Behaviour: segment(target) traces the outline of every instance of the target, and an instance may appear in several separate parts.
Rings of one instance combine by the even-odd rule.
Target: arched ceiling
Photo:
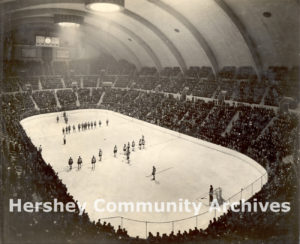
[[[216,73],[224,66],[253,66],[258,74],[271,65],[283,65],[288,66],[299,65],[299,2],[295,0],[188,0],[125,0],[125,10],[115,13],[95,13],[87,10],[84,5],[84,0],[0,0],[6,15],[6,20],[10,19],[13,26],[24,22],[37,21],[51,23],[55,14],[72,14],[84,16],[84,25],[82,30],[94,45],[106,52],[109,51],[116,58],[126,59],[134,63],[137,67],[146,66],[154,66],[160,69],[167,66],[178,66],[184,71],[190,66],[211,66]],[[264,17],[263,12],[269,12],[271,17]]]

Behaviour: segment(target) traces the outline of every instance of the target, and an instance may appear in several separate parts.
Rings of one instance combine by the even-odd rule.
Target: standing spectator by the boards
[[[42,152],[42,146],[40,145],[38,150],[41,155]]]
[[[213,187],[214,186],[210,185],[209,194],[209,204],[211,204],[213,200]]]

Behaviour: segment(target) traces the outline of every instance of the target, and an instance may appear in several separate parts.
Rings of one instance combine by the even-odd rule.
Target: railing
[[[247,200],[251,198],[254,194],[260,191],[264,184],[266,184],[268,180],[268,175],[265,173],[257,179],[234,194],[223,201],[230,204],[226,205],[220,205],[221,211],[218,211],[214,208],[210,209],[209,207],[203,212],[197,215],[185,218],[175,220],[171,221],[163,221],[159,222],[144,220],[139,220],[118,216],[107,218],[101,218],[101,221],[108,221],[117,228],[119,224],[121,227],[126,229],[131,236],[138,236],[142,238],[147,238],[150,231],[155,236],[156,232],[169,234],[172,232],[176,233],[178,230],[183,231],[196,228],[200,228],[205,229],[209,224],[210,220],[217,218],[224,214],[226,214],[231,204],[237,204],[242,200]],[[208,198],[208,192],[207,194],[207,200]]]

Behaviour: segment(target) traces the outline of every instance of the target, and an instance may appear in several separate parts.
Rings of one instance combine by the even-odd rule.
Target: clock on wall
[[[51,42],[51,38],[50,37],[46,37],[45,39],[45,43],[48,44],[52,43]]]

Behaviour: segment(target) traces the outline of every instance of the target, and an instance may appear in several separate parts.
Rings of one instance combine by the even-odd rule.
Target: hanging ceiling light
[[[80,27],[80,26],[83,22],[83,17],[74,15],[54,15],[54,22],[60,26],[63,27]]]
[[[89,10],[99,12],[105,12],[107,13],[120,11],[123,7],[124,8],[125,3],[123,2],[126,0],[87,0],[85,3],[86,8]]]

